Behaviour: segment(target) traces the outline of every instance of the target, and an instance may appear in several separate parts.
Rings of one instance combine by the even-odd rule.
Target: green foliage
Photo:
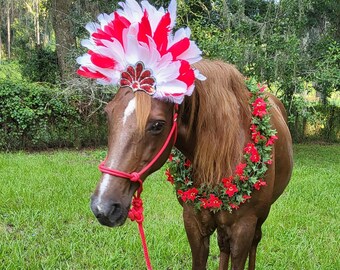
[[[20,81],[22,80],[22,76],[21,72],[20,67],[16,61],[3,61],[0,65],[0,80],[6,79],[14,81]]]
[[[316,64],[316,71],[313,77],[318,90],[323,94],[323,100],[324,104],[327,103],[327,99],[334,90],[335,89],[340,89],[340,43],[333,41],[329,42],[325,45],[327,50],[322,51],[318,56]]]
[[[54,84],[58,81],[60,76],[57,61],[57,57],[56,52],[51,50],[51,48],[45,48],[41,46],[37,46],[33,49],[27,48],[22,50],[19,57],[19,61],[20,67],[22,71],[22,75],[28,80],[34,82],[46,82]]]
[[[328,142],[340,142],[340,107],[335,105],[327,104],[326,106],[318,104],[320,105],[313,107],[314,112],[317,116],[317,119],[314,118],[314,122],[312,126],[319,128],[319,131],[314,133],[311,137],[313,138],[313,136]]]
[[[244,75],[254,77],[261,82],[266,82],[284,103],[289,116],[290,126],[294,139],[298,141],[305,139],[307,124],[316,123],[315,109],[303,98],[306,82],[312,82],[315,89],[322,94],[323,105],[327,105],[329,96],[336,91],[339,91],[340,71],[339,20],[336,12],[340,7],[333,1],[326,2],[310,0],[298,1],[285,0],[279,1],[263,1],[259,0],[241,1],[205,1],[180,1],[178,13],[179,17],[178,24],[191,26],[193,39],[197,41],[205,57],[222,59],[236,65]],[[336,123],[335,119],[329,119],[316,130],[317,137],[332,140],[339,140],[339,135],[335,125],[330,125],[336,129],[331,132],[327,132],[329,136],[322,135],[328,125],[326,122]],[[326,110],[319,113],[325,119]],[[329,115],[336,118],[337,113]]]
[[[331,142],[340,142],[340,107],[335,105],[330,104],[322,105],[318,103],[309,102],[300,95],[294,95],[290,104],[290,113],[288,119],[289,120],[288,124],[293,138],[295,142],[302,142],[316,140]]]
[[[3,78],[0,82],[0,149],[6,150],[23,149],[38,149],[50,147],[76,147],[100,144],[105,138],[106,125],[103,116],[99,115],[89,120],[78,110],[76,97],[66,99],[65,96],[58,94],[59,89],[47,86],[24,82],[15,82]]]

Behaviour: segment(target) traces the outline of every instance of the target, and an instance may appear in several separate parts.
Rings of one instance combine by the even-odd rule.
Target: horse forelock
[[[143,136],[148,118],[151,110],[151,96],[143,92],[139,91],[138,90],[135,94],[136,100],[136,114],[137,128],[137,132],[139,136]]]
[[[196,87],[193,96],[185,100],[183,107],[190,108],[188,120],[189,131],[188,138],[195,133],[196,141],[193,164],[194,168],[194,176],[198,184],[203,183],[214,184],[219,182],[221,178],[231,176],[236,165],[242,160],[244,143],[250,138],[247,129],[249,127],[251,116],[250,108],[248,104],[249,94],[245,84],[243,75],[233,66],[219,61],[212,61],[204,60],[194,65],[208,78],[205,82],[196,81]]]

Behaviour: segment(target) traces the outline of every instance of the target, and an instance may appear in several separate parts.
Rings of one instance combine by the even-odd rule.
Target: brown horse
[[[197,180],[194,185],[198,187],[203,183],[213,184],[226,175],[231,175],[237,164],[243,159],[243,147],[251,140],[249,129],[251,118],[251,110],[248,102],[249,94],[244,82],[244,77],[232,66],[219,61],[202,60],[194,66],[207,78],[206,82],[197,81],[193,95],[185,98],[179,109],[177,139],[175,145],[186,157],[193,161],[194,176]],[[249,269],[255,269],[256,248],[261,238],[261,227],[268,215],[271,205],[282,193],[290,180],[292,169],[292,141],[286,122],[286,114],[282,104],[273,96],[268,94],[271,105],[271,124],[277,131],[278,139],[273,146],[273,162],[266,174],[267,186],[259,191],[255,190],[250,201],[231,213],[227,211],[212,212],[205,209],[198,211],[190,204],[183,204],[183,215],[185,227],[192,253],[192,270],[205,269],[209,251],[209,240],[212,233],[217,229],[220,258],[219,269],[227,269],[230,257],[232,269],[244,269],[247,258],[249,257]],[[119,89],[113,100],[105,108],[109,121],[108,154],[105,163],[106,167],[125,172],[139,171],[146,166],[163,145],[173,125],[174,104],[154,99],[142,92],[134,93],[127,87]],[[124,223],[127,217],[132,197],[139,185],[125,178],[104,173],[92,197],[91,209],[101,224],[113,227]],[[161,156],[140,178],[144,181],[148,175],[157,170],[166,162],[171,150],[175,135]]]

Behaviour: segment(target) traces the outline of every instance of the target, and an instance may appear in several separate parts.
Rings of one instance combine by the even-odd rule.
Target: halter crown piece
[[[108,85],[118,85],[122,87],[129,87],[134,91],[143,91],[157,99],[165,100],[180,104],[186,95],[190,96],[193,92],[195,79],[205,80],[204,76],[197,70],[192,68],[191,64],[198,62],[201,58],[201,51],[194,42],[190,40],[190,28],[181,28],[173,33],[173,28],[175,24],[177,4],[175,0],[171,1],[167,10],[161,7],[158,10],[147,1],[141,1],[140,5],[134,0],[128,0],[119,3],[121,8],[109,15],[103,14],[98,16],[99,23],[87,23],[86,28],[90,34],[90,38],[83,40],[81,44],[90,50],[76,61],[81,65],[77,72],[80,76],[96,79],[98,83]]]

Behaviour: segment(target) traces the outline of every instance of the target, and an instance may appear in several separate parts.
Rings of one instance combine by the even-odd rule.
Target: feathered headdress
[[[77,72],[80,76],[96,79],[98,83],[124,86],[128,86],[134,91],[144,91],[156,98],[168,100],[178,104],[182,102],[185,95],[191,95],[194,89],[194,79],[205,80],[204,76],[190,66],[201,59],[201,52],[194,42],[189,39],[191,33],[189,28],[181,28],[174,33],[172,31],[175,24],[177,4],[176,0],[172,0],[166,12],[161,6],[158,10],[147,1],[142,1],[140,6],[135,0],[127,0],[118,4],[122,7],[110,15],[102,14],[98,16],[99,23],[87,23],[86,28],[90,33],[90,38],[82,41],[82,45],[90,50],[76,61],[81,65]]]

